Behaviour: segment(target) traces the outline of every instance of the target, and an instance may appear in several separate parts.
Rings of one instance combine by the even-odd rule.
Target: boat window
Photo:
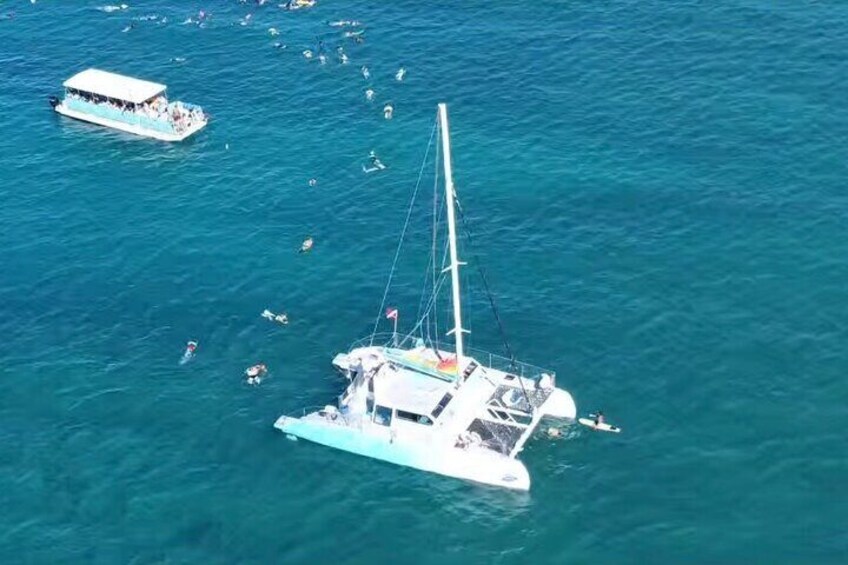
[[[448,404],[452,399],[452,395],[450,393],[446,393],[436,406],[431,413],[432,419],[437,419],[442,412]]]
[[[371,393],[375,392],[374,391],[374,387],[373,378],[369,378],[368,381],[368,391]]]
[[[432,425],[432,420],[427,416],[422,415],[404,411],[400,410],[396,410],[396,416],[398,419],[413,422],[424,425]]]
[[[369,396],[366,400],[366,413],[370,416],[373,412],[374,408],[374,399],[370,397]]]
[[[509,420],[510,418],[509,414],[503,411],[499,410],[491,409],[491,407],[488,411],[492,416],[498,419],[503,420]]]
[[[390,426],[392,417],[392,409],[387,407],[377,405],[374,414],[374,423],[386,426]]]

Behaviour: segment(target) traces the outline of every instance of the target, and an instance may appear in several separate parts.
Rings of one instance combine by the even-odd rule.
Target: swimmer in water
[[[368,67],[363,65],[361,68],[361,72],[364,79],[368,80],[370,77],[370,72],[368,68]]]
[[[266,319],[279,323],[283,325],[288,325],[288,318],[286,313],[275,314],[267,309],[262,312],[261,316]]]
[[[317,179],[313,178],[311,178],[310,180],[309,178],[308,185],[311,187],[313,187],[317,185]]]
[[[369,88],[365,92],[366,100],[370,102],[371,100],[372,102],[375,94],[374,90],[373,90]]]
[[[362,166],[363,172],[368,173],[384,170],[386,167],[380,160],[377,156],[375,151],[371,150],[369,154],[369,166],[367,167],[363,164]]]
[[[392,119],[393,113],[393,106],[390,104],[386,104],[384,107],[383,112],[384,114],[384,118],[388,120]]]
[[[313,238],[311,236],[306,238],[303,242],[299,251],[300,254],[308,252],[313,248],[314,242]]]
[[[188,341],[183,355],[180,361],[181,366],[191,360],[194,356],[199,342],[193,341]]]
[[[406,72],[405,68],[401,67],[396,73],[395,77],[397,81],[403,81]]]
[[[341,64],[348,64],[349,60],[348,56],[344,53],[344,48],[340,46],[337,48],[337,52],[338,58]]]
[[[277,36],[279,35],[279,31],[276,28],[272,27],[268,29],[269,34],[272,36]]]
[[[122,31],[122,33],[126,33],[135,28],[134,23],[131,23],[125,27]]]
[[[267,367],[263,363],[259,363],[245,370],[245,374],[247,378],[247,383],[251,385],[257,385],[261,383],[261,379],[267,372]]]
[[[326,57],[324,54],[320,54],[318,58],[319,62],[323,65],[327,63]]]

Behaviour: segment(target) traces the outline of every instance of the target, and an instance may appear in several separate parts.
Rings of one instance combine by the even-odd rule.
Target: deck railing
[[[472,347],[466,349],[466,356],[473,358],[482,365],[524,378],[534,380],[538,380],[543,375],[549,375],[554,382],[556,375],[554,371],[499,355]],[[400,349],[409,349],[415,346],[415,340],[406,335],[387,333],[375,333],[373,337],[369,336],[355,341],[351,345],[348,351],[361,347],[372,345],[380,347],[396,347]],[[454,348],[451,342],[439,343],[439,350],[454,354]]]

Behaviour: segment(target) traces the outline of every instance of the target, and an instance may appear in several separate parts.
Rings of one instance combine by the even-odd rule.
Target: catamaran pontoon
[[[554,372],[515,361],[514,357],[505,358],[465,348],[461,304],[458,250],[457,244],[456,199],[452,177],[450,145],[446,105],[439,104],[438,123],[441,135],[445,182],[445,203],[448,231],[446,268],[440,271],[433,264],[433,294],[425,313],[430,311],[439,288],[449,272],[452,298],[453,347],[410,335],[399,341],[396,332],[384,342],[375,334],[334,358],[333,363],[350,381],[337,403],[300,417],[280,416],[274,426],[287,434],[339,449],[401,465],[477,482],[520,490],[530,489],[530,476],[524,464],[516,458],[543,417],[575,419],[576,407],[570,393],[557,387]],[[397,311],[391,308],[385,315],[397,321]]]

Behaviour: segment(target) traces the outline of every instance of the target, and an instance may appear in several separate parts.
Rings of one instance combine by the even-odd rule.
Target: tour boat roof
[[[133,78],[92,68],[79,73],[64,82],[64,87],[137,104],[151,99],[166,90],[166,85]]]

